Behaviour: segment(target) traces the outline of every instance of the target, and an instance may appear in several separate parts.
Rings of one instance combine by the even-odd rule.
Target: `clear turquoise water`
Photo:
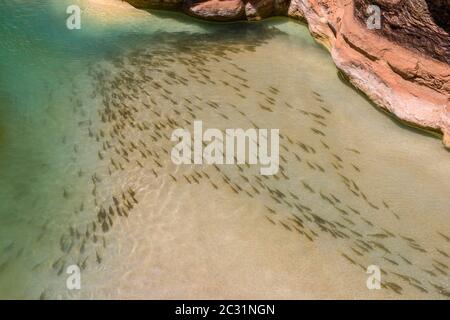
[[[91,65],[103,60],[119,57],[128,49],[143,43],[150,47],[170,33],[174,35],[214,33],[224,27],[217,25],[203,25],[184,17],[162,14],[144,21],[129,20],[125,23],[102,24],[92,19],[83,17],[81,30],[72,31],[66,28],[67,15],[65,11],[68,5],[77,4],[83,9],[87,9],[86,2],[45,0],[33,1],[11,1],[5,0],[0,2],[0,204],[0,298],[38,298],[42,289],[42,284],[49,280],[46,270],[57,255],[61,233],[70,225],[76,200],[84,196],[76,192],[78,186],[72,177],[79,169],[74,167],[77,160],[73,153],[73,147],[76,142],[76,133],[79,128],[78,120],[74,118],[73,109],[79,102],[78,98],[92,93],[91,80],[86,75]],[[237,34],[246,29],[234,25],[233,32]],[[63,195],[71,190],[69,202]]]
[[[264,127],[277,126],[286,135],[313,145],[320,153],[306,155],[298,145],[282,151],[288,162],[289,181],[273,179],[266,182],[273,188],[301,193],[301,199],[324,219],[335,217],[336,213],[320,196],[310,194],[299,181],[306,179],[314,188],[331,192],[352,205],[361,206],[362,217],[373,222],[372,226],[355,216],[355,230],[369,239],[387,228],[396,234],[415,238],[429,251],[420,254],[399,236],[382,242],[395,254],[407,255],[415,265],[404,263],[394,266],[383,260],[385,252],[370,252],[358,261],[360,267],[374,263],[387,264],[390,271],[415,276],[428,291],[423,297],[442,297],[428,281],[448,289],[446,270],[432,259],[448,264],[448,258],[437,250],[449,252],[449,244],[440,234],[450,234],[448,222],[450,167],[448,156],[437,140],[403,128],[375,110],[369,103],[340,81],[327,52],[314,42],[305,27],[284,19],[276,19],[256,24],[241,23],[224,25],[201,23],[179,15],[156,13],[152,16],[115,22],[98,22],[87,14],[80,31],[69,31],[65,26],[65,8],[74,1],[4,1],[0,3],[0,298],[73,298],[64,287],[64,269],[70,262],[79,264],[88,256],[90,286],[77,297],[161,297],[166,292],[200,280],[191,264],[179,262],[194,275],[173,283],[171,278],[184,273],[183,267],[172,271],[172,259],[165,265],[169,275],[164,279],[164,270],[156,273],[161,280],[162,288],[151,277],[153,270],[160,270],[157,253],[142,256],[129,253],[126,246],[147,248],[147,244],[168,249],[164,242],[179,237],[177,231],[166,226],[176,225],[191,213],[194,226],[196,211],[178,212],[178,204],[197,199],[189,185],[170,184],[170,165],[165,166],[156,180],[150,170],[139,171],[131,165],[122,176],[111,178],[104,174],[110,167],[99,161],[95,137],[87,137],[87,130],[108,129],[107,125],[95,122],[102,107],[100,91],[125,76],[120,71],[155,70],[148,66],[146,54],[150,53],[162,69],[190,76],[181,64],[166,64],[181,55],[198,68],[204,68],[216,84],[199,83],[191,79],[187,88],[181,85],[168,87],[177,101],[197,95],[222,104],[221,112],[229,117],[226,121],[214,112],[195,111],[213,126],[249,126],[249,119],[238,115],[229,103],[234,104],[251,116],[251,120]],[[111,249],[91,247],[64,256],[65,265],[58,263],[68,231],[73,227],[84,232],[87,224],[95,220],[99,204],[93,203],[91,177],[95,173],[104,180],[97,192],[104,198],[111,198],[120,187],[138,181],[137,189],[151,201],[135,209],[134,230],[121,225],[107,240]],[[347,163],[341,173],[354,178],[383,212],[376,211],[365,202],[355,198],[342,184],[341,178],[332,170],[336,160],[309,127],[319,124],[298,111],[319,112],[327,116],[312,91],[320,94],[324,103],[332,112],[327,120],[327,143],[333,151],[363,170],[359,172]],[[350,244],[326,237],[316,230],[318,241],[311,254],[320,252],[326,262],[329,255],[341,252],[351,256]],[[253,207],[256,216],[265,222],[266,206],[277,208],[281,222],[289,223],[290,207],[275,203],[268,192],[261,194]],[[281,91],[274,106],[278,112],[268,114],[258,109],[258,90],[266,90],[270,86],[277,86]],[[229,88],[218,84],[220,80],[237,81],[223,70],[232,70],[248,80],[248,95],[245,100]],[[239,210],[232,205],[244,199],[247,204],[255,200],[233,194],[223,181],[217,182],[223,207],[230,207],[229,217]],[[323,174],[294,159],[292,150],[314,163],[321,163],[327,172]],[[225,170],[235,183],[243,183],[242,176],[251,177],[251,171]],[[148,262],[146,278],[155,282],[154,287],[140,288],[144,275],[138,272],[143,261]],[[144,217],[161,211],[169,218],[156,221],[152,227]],[[254,233],[261,240],[274,231],[271,222]],[[254,278],[238,278],[250,288],[266,281],[257,277],[257,271]],[[209,262],[221,264],[203,242],[197,250],[211,256]],[[178,108],[157,96],[160,107],[168,112]],[[408,298],[424,292],[402,283]],[[132,128],[125,139],[150,139]],[[205,297],[201,290],[187,289],[183,297]],[[291,257],[294,265],[301,262],[306,252]],[[160,188],[174,188],[182,194],[178,197]],[[329,268],[319,268],[323,273],[334,272],[334,260]],[[251,260],[241,267],[248,270],[256,267]],[[175,252],[184,243],[174,242],[170,248]],[[205,189],[200,193],[218,195],[213,188]],[[146,114],[148,121],[161,121],[153,114]],[[240,268],[225,269],[225,278]],[[221,276],[214,273],[205,287]],[[429,278],[425,271],[434,269],[436,275]],[[140,110],[146,110],[141,102],[132,105]],[[117,88],[117,92],[133,92],[125,87]],[[176,208],[166,210],[165,203],[173,203]],[[111,72],[102,78],[97,77],[97,72]],[[134,271],[137,275],[130,279],[123,276]],[[382,198],[392,206],[388,209],[383,207]],[[357,156],[347,148],[357,148],[360,152]],[[390,210],[395,211],[403,219],[397,220]],[[354,296],[365,297],[364,288]],[[103,263],[95,263],[99,251]],[[294,105],[292,112],[283,101]],[[96,276],[111,286],[95,281]],[[211,176],[214,169],[204,168]],[[231,50],[222,59],[221,52]],[[212,226],[202,225],[202,232]],[[286,232],[282,224],[278,223],[281,231]],[[301,238],[294,241],[309,241]]]
[[[0,150],[1,171],[0,176],[0,191],[1,205],[0,209],[1,225],[2,268],[0,286],[1,298],[26,298],[25,283],[29,283],[31,274],[23,271],[29,269],[28,264],[36,262],[35,254],[45,259],[45,242],[38,244],[34,242],[38,227],[45,225],[53,215],[48,212],[51,187],[60,177],[54,165],[60,161],[61,151],[57,146],[64,126],[64,119],[62,110],[51,104],[53,92],[58,83],[58,78],[64,77],[64,63],[61,59],[61,52],[68,47],[67,37],[57,35],[49,20],[55,23],[59,19],[50,15],[44,2],[29,6],[24,3],[1,1],[1,47],[0,60],[1,78],[0,82],[1,102],[0,106],[2,139]],[[39,277],[39,272],[33,276]]]
[[[104,28],[88,18],[83,19],[82,30],[72,31],[66,28],[66,6],[79,2],[46,0],[32,1],[2,1],[0,7],[0,203],[0,298],[35,298],[39,296],[32,284],[46,282],[40,269],[42,261],[50,261],[59,240],[58,235],[67,225],[67,220],[73,210],[62,197],[63,190],[73,187],[73,181],[69,173],[74,163],[71,144],[77,124],[72,113],[75,96],[90,93],[89,80],[74,80],[78,75],[86,73],[88,64],[118,55],[125,49],[150,37],[154,30],[163,27],[155,22],[135,26],[132,22],[125,26]],[[180,29],[192,29],[188,26]],[[175,28],[181,24],[174,23]]]

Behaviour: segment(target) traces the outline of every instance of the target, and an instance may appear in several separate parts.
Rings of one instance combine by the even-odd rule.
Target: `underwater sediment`
[[[340,80],[328,53],[312,39],[305,27],[284,18],[266,20],[256,24],[236,23],[227,25],[199,22],[175,13],[147,13],[118,2],[117,21],[112,19],[113,12],[99,10],[104,20],[85,18],[82,31],[61,33],[66,17],[48,15],[48,7],[3,4],[0,49],[3,141],[0,152],[0,297],[65,298],[449,298],[450,228],[448,221],[450,178],[448,155],[436,139],[408,130],[391,121]],[[191,129],[196,120],[201,120],[206,128],[278,128],[280,132],[279,173],[271,176],[262,176],[257,165],[174,165],[169,154],[174,144],[170,137],[175,128]],[[383,290],[368,290],[366,270],[371,264],[381,267]],[[81,290],[68,290],[66,269],[73,264],[81,269]],[[65,13],[62,2],[57,0],[58,12]],[[21,23],[28,28],[11,28]]]
[[[237,219],[245,225],[247,216],[265,220],[265,227],[260,227],[261,221],[250,223],[247,228],[259,227],[267,233],[272,228],[317,247],[326,246],[356,270],[364,275],[368,265],[375,263],[381,267],[385,296],[426,296],[448,298],[448,234],[444,225],[429,234],[427,239],[410,235],[411,221],[405,221],[405,208],[399,209],[388,200],[366,185],[363,178],[367,165],[360,159],[366,159],[367,146],[338,143],[332,119],[337,109],[332,103],[332,96],[309,88],[294,100],[295,84],[291,89],[255,75],[264,52],[258,52],[281,34],[275,30],[262,28],[246,29],[243,36],[231,33],[214,37],[183,34],[173,37],[166,33],[154,36],[152,46],[132,49],[126,54],[92,67],[89,72],[94,84],[91,96],[97,101],[97,113],[78,123],[99,163],[89,171],[80,167],[77,178],[86,183],[86,192],[75,212],[84,216],[81,224],[69,227],[60,237],[61,256],[52,263],[56,273],[60,275],[68,263],[78,263],[87,277],[98,276],[98,272],[109,265],[123,264],[119,269],[129,269],[125,274],[116,270],[122,290],[129,295],[149,294],[149,288],[156,288],[154,296],[171,296],[167,289],[178,290],[166,283],[159,285],[155,279],[158,261],[165,267],[163,274],[172,270],[166,263],[186,264],[186,273],[203,274],[204,279],[184,285],[187,296],[195,295],[197,285],[211,285],[215,268],[211,268],[206,261],[215,265],[230,255],[238,254],[232,265],[236,272],[243,272],[235,266],[242,258],[243,249],[236,235],[222,238],[221,233],[214,233],[215,243],[194,242],[186,233],[209,238],[213,221],[221,217],[228,224],[243,205],[245,209]],[[171,134],[177,128],[191,128],[195,120],[202,120],[207,127],[226,128],[236,126],[247,128],[280,127],[280,170],[275,176],[260,176],[258,166],[197,165],[177,166],[170,160]],[[90,292],[95,296],[109,294],[118,297],[120,291],[105,293],[99,286]],[[207,252],[217,245],[218,260],[213,259]],[[83,102],[73,111],[83,118]],[[128,282],[134,283],[135,293],[122,286]],[[64,189],[61,197],[70,199],[72,191]],[[208,204],[204,198],[195,194],[218,198]],[[144,272],[139,267],[143,259],[149,271]],[[52,288],[42,292],[42,297],[51,296]],[[252,242],[251,248],[258,253],[258,245]],[[177,268],[169,277],[180,276]],[[127,256],[128,263],[115,261],[124,259],[123,253]],[[235,253],[228,252],[224,247],[235,248]],[[266,52],[275,52],[275,47],[269,46]],[[320,276],[316,271],[314,278],[317,283]],[[197,263],[191,261],[191,255],[198,259]],[[198,225],[200,216],[206,220]],[[200,296],[209,292],[200,290]],[[317,263],[316,270],[324,267]]]

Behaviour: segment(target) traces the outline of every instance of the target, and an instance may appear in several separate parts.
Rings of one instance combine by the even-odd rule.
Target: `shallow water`
[[[92,1],[81,2],[85,13],[82,31],[65,30],[65,3],[47,0],[34,4],[0,2],[1,25],[0,94],[0,297],[5,298],[449,298],[450,231],[449,217],[450,166],[449,153],[443,149],[439,140],[403,127],[380,112],[350,87],[340,81],[328,53],[312,40],[306,27],[286,19],[274,19],[255,24],[242,23],[221,25],[196,22],[179,15],[159,13],[149,14],[126,10],[119,15],[105,9],[98,14]],[[170,161],[171,133],[177,126],[191,129],[193,120],[202,120],[205,128],[280,128],[280,172],[274,177],[261,177],[256,166],[176,166]],[[82,290],[69,291],[66,287],[66,267],[75,263],[82,268]],[[368,290],[366,268],[377,264],[382,270],[383,290]]]

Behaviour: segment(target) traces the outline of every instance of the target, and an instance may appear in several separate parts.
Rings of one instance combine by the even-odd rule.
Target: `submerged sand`
[[[267,39],[248,45],[247,40],[222,39],[221,45],[207,39],[161,40],[157,48],[133,50],[129,55],[93,69],[100,114],[84,131],[91,141],[91,154],[95,154],[100,162],[86,178],[90,187],[83,199],[86,214],[81,225],[74,227],[82,234],[88,232],[92,236],[74,240],[73,248],[63,257],[87,264],[83,272],[85,287],[77,294],[70,293],[67,297],[120,298],[403,298],[444,297],[448,279],[446,275],[448,241],[442,235],[449,235],[446,219],[448,180],[441,178],[449,172],[445,152],[436,150],[438,142],[397,128],[374,110],[360,97],[338,82],[332,65],[324,63],[321,51],[312,44],[305,47],[292,45],[268,32]],[[216,128],[241,127],[280,128],[282,165],[280,173],[274,177],[259,177],[258,168],[243,166],[175,166],[168,155],[173,144],[169,139],[172,129],[179,127],[190,127],[194,119],[202,120],[205,126]],[[384,272],[384,290],[371,291],[366,288],[366,267],[378,264]],[[441,167],[423,169],[417,159],[432,155],[442,157]],[[282,58],[285,50],[298,50],[302,63],[287,64]],[[381,141],[374,140],[380,129],[372,119],[378,119],[393,132]],[[364,120],[353,112],[362,107],[372,118]],[[278,70],[265,68],[268,51]],[[424,186],[420,194],[415,191],[418,185]],[[430,206],[436,209],[423,214]],[[69,230],[64,236],[71,239]]]
[[[440,147],[439,141],[401,128],[340,81],[328,55],[314,43],[307,32],[292,31],[303,27],[290,22],[277,24],[278,31],[264,27],[210,35],[162,34],[119,57],[90,66],[89,74],[74,78],[73,110],[75,133],[67,142],[77,160],[67,168],[67,176],[72,178],[74,186],[67,190],[68,208],[74,212],[53,243],[59,257],[38,267],[47,270],[50,279],[40,294],[41,298],[270,298],[274,299],[359,298],[448,298],[449,286],[448,270],[450,250],[448,216],[450,183],[448,153]],[[281,135],[281,172],[275,177],[259,177],[258,167],[239,166],[175,166],[168,155],[173,145],[169,138],[173,128],[191,128],[195,119],[202,120],[205,126],[215,128],[279,128]],[[130,18],[122,9],[131,14],[142,15],[124,3],[105,1],[87,1],[90,12],[104,17],[105,21]],[[64,268],[71,264],[82,266],[82,291],[68,291],[65,286]],[[383,271],[383,290],[368,290],[366,267],[378,264]],[[80,96],[75,85],[87,77],[93,94]],[[285,59],[286,51],[297,59]]]

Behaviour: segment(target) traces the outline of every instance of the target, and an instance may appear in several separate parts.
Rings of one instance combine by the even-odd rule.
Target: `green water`
[[[42,268],[58,250],[61,231],[69,226],[74,206],[63,198],[69,189],[78,189],[70,174],[79,170],[73,166],[77,160],[73,153],[78,122],[73,116],[72,110],[81,102],[79,98],[92,93],[91,80],[86,75],[90,66],[100,61],[120,56],[127,49],[143,43],[150,47],[164,38],[167,32],[175,35],[212,33],[223,30],[223,27],[198,24],[182,16],[171,17],[161,13],[144,21],[129,21],[125,24],[102,24],[89,17],[83,18],[81,30],[69,30],[66,26],[67,15],[65,11],[68,5],[78,4],[83,10],[87,9],[85,2],[44,0],[34,1],[11,1],[5,0],[0,3],[0,188],[0,298],[38,298],[41,284],[47,282]],[[235,25],[231,31],[237,34],[246,29]],[[77,198],[74,190],[70,198]]]
[[[126,48],[147,39],[160,28],[164,28],[159,19],[137,26],[132,23],[119,27],[103,28],[90,19],[83,19],[82,30],[72,31],[66,28],[66,7],[77,2],[44,0],[36,1],[1,1],[0,6],[0,210],[0,298],[35,298],[32,283],[45,282],[39,267],[42,262],[48,260],[59,239],[55,237],[67,222],[67,216],[72,211],[62,197],[63,189],[73,186],[69,173],[75,160],[71,154],[74,131],[77,125],[71,111],[78,101],[76,97],[90,93],[90,82],[81,76],[86,73],[87,66],[100,60],[118,55]],[[202,29],[168,21],[166,25],[176,31]]]
[[[196,242],[172,225],[197,225],[201,208],[209,208],[211,225],[201,223],[200,233],[214,230],[215,216],[228,215],[233,222],[255,215],[254,225],[264,221],[265,227],[251,231],[262,243],[267,234],[292,232],[290,216],[298,197],[322,219],[336,219],[336,209],[320,197],[318,191],[332,194],[361,211],[361,217],[351,216],[339,221],[368,241],[378,236],[390,253],[381,250],[355,256],[353,238],[336,240],[315,225],[305,233],[317,240],[310,254],[319,253],[328,264],[327,256],[343,252],[357,261],[356,272],[370,264],[388,264],[389,283],[398,282],[395,273],[421,280],[419,289],[402,283],[406,297],[447,297],[449,284],[447,275],[449,244],[441,234],[450,235],[449,222],[450,161],[438,140],[404,128],[376,110],[364,98],[340,81],[328,53],[311,39],[306,27],[286,19],[273,19],[261,23],[211,24],[198,22],[177,14],[156,13],[131,19],[98,21],[84,0],[79,3],[84,11],[81,30],[66,29],[66,7],[75,1],[42,0],[38,1],[0,1],[0,298],[210,297],[193,284],[202,288],[240,268],[236,266],[225,268],[202,286],[194,263],[176,253],[177,249],[191,246],[209,258],[208,263],[222,265],[205,243],[195,248]],[[163,138],[152,143],[155,134],[170,134],[169,127],[160,129],[170,116],[180,123],[195,116],[211,127],[251,127],[280,128],[286,177],[268,178],[266,191],[234,194],[219,175],[214,182],[215,188],[205,182],[199,191],[183,181],[183,175],[192,175],[191,169],[173,168],[169,158],[159,158],[172,144]],[[128,220],[115,216],[105,237],[90,227],[96,225],[98,208],[111,206],[112,196],[119,198],[132,186],[139,201]],[[137,123],[155,127],[149,135],[129,125],[120,139],[108,138],[113,126],[127,122],[126,117],[107,121],[101,118],[111,101],[133,108]],[[130,162],[121,161],[124,168],[116,173],[108,159],[118,159],[111,150],[140,140],[147,142],[152,157],[157,154],[160,168],[135,150],[128,150]],[[68,292],[65,287],[65,268],[70,264],[85,265],[84,274],[89,284],[80,292]],[[252,169],[222,168],[224,173],[237,185],[247,182],[257,186]],[[340,175],[352,178],[368,199],[357,198],[347,188]],[[268,207],[278,212],[277,230],[266,219]],[[238,217],[239,202],[254,204],[244,217]],[[242,283],[252,287],[266,280],[242,276]],[[400,236],[411,237],[427,249],[424,254]],[[292,194],[281,202],[274,197],[272,189]],[[297,252],[290,262],[297,266],[308,252]],[[284,245],[287,249],[299,242],[309,243],[308,238],[300,237]],[[182,109],[182,104],[199,100],[197,109]],[[312,275],[318,279],[334,270],[332,266]],[[163,84],[164,92],[152,86],[148,76]],[[212,167],[203,167],[208,179],[216,175]],[[242,268],[257,268],[258,263],[250,259]],[[304,142],[316,151],[306,150],[291,140]],[[311,194],[300,181],[307,181],[317,193]],[[220,110],[210,110],[207,101],[220,104]],[[239,241],[230,241],[229,247],[240,251]],[[312,127],[325,131],[326,137],[310,131]],[[365,289],[354,293],[356,297],[367,297]],[[414,262],[413,266],[399,259],[400,255]],[[146,111],[152,98],[156,100],[151,110]],[[261,102],[274,110],[258,108]],[[232,232],[224,227],[215,234]],[[221,205],[214,207],[210,199],[216,199]],[[152,284],[142,289],[143,279]],[[136,248],[142,248],[142,254],[135,254]],[[386,228],[396,235],[386,235]],[[164,295],[171,290],[179,294]],[[294,294],[279,297],[299,297]]]

